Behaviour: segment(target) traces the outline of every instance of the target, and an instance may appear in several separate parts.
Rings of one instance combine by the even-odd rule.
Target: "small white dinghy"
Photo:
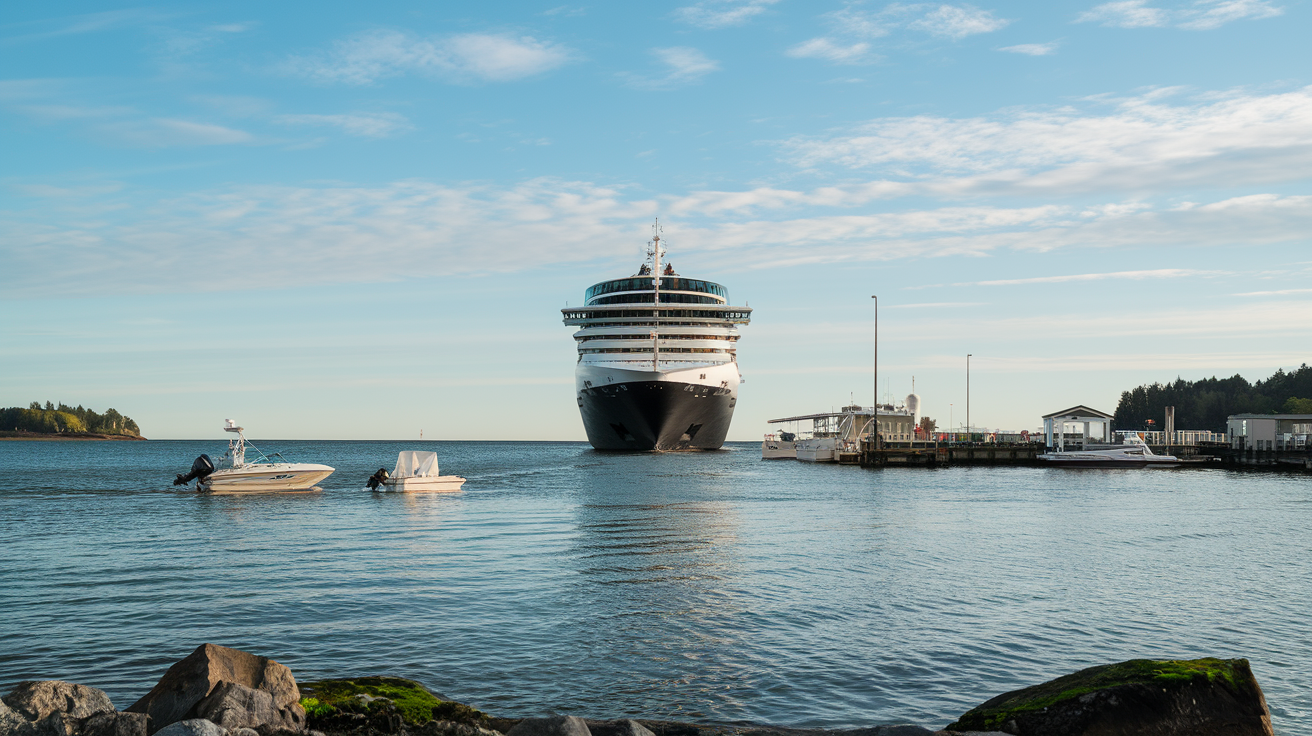
[[[459,492],[466,479],[459,476],[440,476],[436,452],[425,451],[403,451],[398,454],[398,458],[394,471],[390,474],[382,467],[366,482],[369,490],[383,492]]]

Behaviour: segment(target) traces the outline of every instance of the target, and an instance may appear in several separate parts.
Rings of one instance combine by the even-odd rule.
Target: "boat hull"
[[[667,371],[644,371],[583,364],[576,373],[576,394],[582,420],[590,444],[598,450],[619,451],[682,451],[719,449],[724,443],[733,415],[739,378],[735,364],[708,365]]]
[[[310,490],[334,472],[334,468],[324,465],[295,463],[291,464],[254,464],[244,467],[218,469],[199,483],[198,490],[215,494],[303,491]]]
[[[836,440],[832,438],[813,438],[813,439],[796,440],[796,459],[805,462],[836,462]]]
[[[1038,459],[1050,467],[1077,468],[1128,468],[1132,469],[1148,467],[1149,463],[1144,460],[1076,459],[1049,459],[1039,455]]]
[[[797,449],[794,441],[774,440],[764,440],[762,443],[762,459],[797,459]]]
[[[389,492],[458,492],[466,481],[464,477],[454,476],[435,476],[429,477],[387,478],[379,488],[380,491]]]

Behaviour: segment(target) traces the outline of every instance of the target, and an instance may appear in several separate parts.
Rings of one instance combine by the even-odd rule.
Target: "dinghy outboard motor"
[[[384,468],[380,468],[367,480],[367,486],[369,490],[374,491],[378,490],[379,486],[389,477],[388,471]]]
[[[178,474],[172,485],[185,485],[194,479],[203,478],[214,472],[215,467],[212,461],[208,455],[202,454],[193,463],[190,472],[186,474]]]

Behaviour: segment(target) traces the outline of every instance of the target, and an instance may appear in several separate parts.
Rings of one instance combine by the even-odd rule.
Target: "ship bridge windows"
[[[649,304],[653,303],[653,292],[648,291],[644,292],[637,292],[598,297],[589,301],[588,305],[622,304],[643,303]],[[722,299],[716,297],[685,293],[661,292],[660,297],[661,303],[719,304],[723,303]]]
[[[594,285],[585,291],[585,303],[589,303],[596,297],[618,292],[645,291],[649,292],[653,290],[653,276],[643,276],[606,281]],[[721,285],[708,281],[678,277],[662,277],[661,282],[661,290],[697,292],[721,297],[719,301],[728,302],[727,289]]]

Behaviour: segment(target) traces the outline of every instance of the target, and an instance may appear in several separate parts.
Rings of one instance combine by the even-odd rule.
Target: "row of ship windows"
[[[652,292],[632,293],[597,298],[588,300],[588,305],[640,303],[654,304]],[[668,293],[662,292],[660,296],[660,303],[724,304],[726,300],[714,297],[680,293]]]
[[[696,318],[726,320],[744,320],[750,318],[750,311],[692,310],[659,310],[659,318]],[[651,310],[617,310],[565,312],[563,317],[568,320],[583,319],[630,318],[651,317]]]
[[[650,354],[653,350],[650,347],[646,348],[584,348],[579,350],[580,354],[623,353],[645,353]],[[721,353],[730,352],[723,349],[709,348],[661,348],[660,352],[663,354],[670,353]]]
[[[725,340],[736,341],[737,336],[721,335],[698,335],[676,334],[661,334],[657,337],[663,340],[675,339],[696,340]],[[625,335],[587,335],[577,338],[578,341],[583,342],[594,340],[650,340],[652,335],[634,334]]]

